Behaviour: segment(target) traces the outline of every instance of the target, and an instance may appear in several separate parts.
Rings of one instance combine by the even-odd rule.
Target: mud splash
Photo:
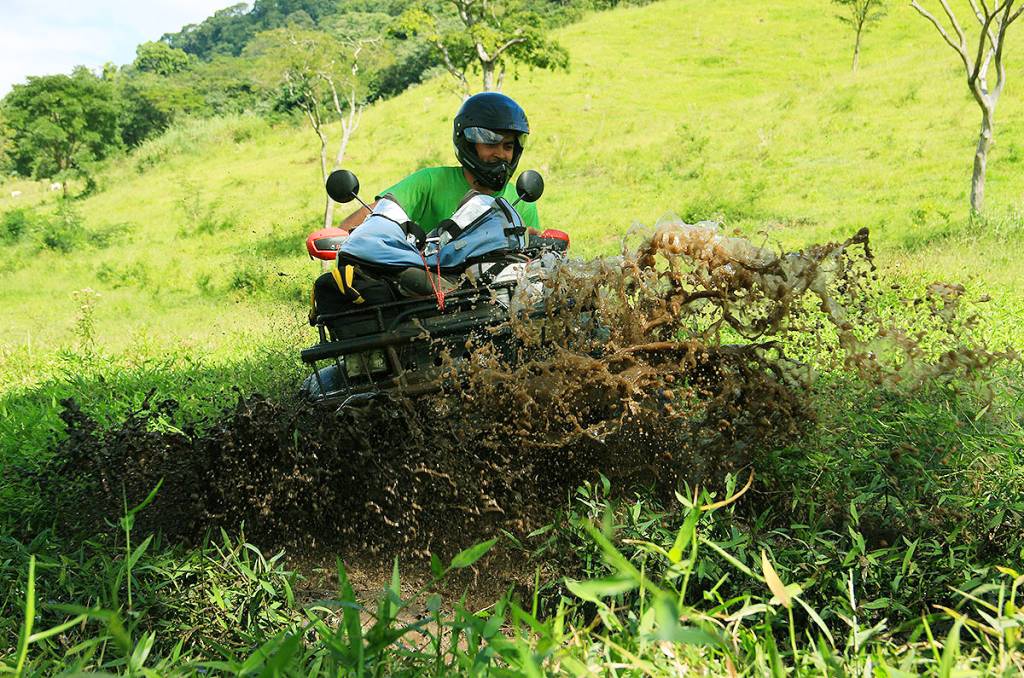
[[[390,398],[366,408],[334,411],[251,396],[217,419],[174,434],[153,431],[152,421],[176,406],[172,402],[149,405],[106,431],[69,401],[63,416],[69,432],[47,472],[61,478],[77,478],[78,488],[52,498],[58,515],[75,516],[69,528],[117,515],[124,499],[134,505],[162,480],[156,502],[139,520],[181,539],[194,539],[210,528],[245,526],[248,537],[257,541],[337,549],[350,553],[447,554],[501,528],[520,534],[545,523],[579,484],[602,473],[623,491],[642,485],[667,495],[685,483],[715,482],[723,474],[756,463],[758,451],[793,440],[814,423],[808,392],[816,369],[846,369],[876,383],[907,386],[946,376],[971,376],[1014,354],[990,350],[973,334],[975,319],[961,313],[963,287],[934,284],[918,299],[878,284],[865,229],[845,241],[794,252],[776,252],[707,223],[690,225],[668,220],[649,232],[630,231],[619,257],[563,263],[545,283],[543,313],[524,297],[516,300],[511,326],[517,350],[498,350],[485,336],[473,342],[468,359],[454,367],[441,395],[416,399]]]

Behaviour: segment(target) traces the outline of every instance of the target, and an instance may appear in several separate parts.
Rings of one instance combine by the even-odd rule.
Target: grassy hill
[[[573,58],[570,72],[521,72],[504,90],[525,105],[535,131],[522,165],[541,170],[549,188],[540,205],[543,222],[572,232],[577,255],[615,252],[621,235],[633,222],[650,223],[669,212],[691,221],[713,217],[792,247],[870,227],[887,270],[911,276],[973,278],[1009,312],[1023,290],[1014,251],[1024,232],[1018,209],[1024,187],[1018,131],[1024,124],[1024,101],[1014,90],[1014,71],[998,112],[997,144],[990,160],[987,223],[969,223],[966,195],[979,115],[962,82],[961,67],[931,27],[907,7],[898,7],[866,38],[860,73],[850,73],[851,34],[818,2],[803,0],[775,6],[669,1],[597,14],[560,33]],[[245,332],[270,316],[301,331],[307,286],[317,271],[301,250],[304,233],[319,224],[321,201],[314,134],[301,126],[271,128],[257,118],[242,117],[202,122],[174,130],[115,165],[101,179],[102,192],[75,204],[71,221],[86,237],[67,252],[43,251],[29,243],[2,246],[2,344],[49,348],[68,342],[77,311],[72,291],[88,287],[99,292],[94,321],[99,340],[113,349],[144,336],[212,347],[223,344],[243,318]],[[426,84],[367,110],[344,164],[358,173],[366,196],[421,166],[454,162],[448,139],[457,99],[441,80]],[[14,183],[0,192],[0,212],[55,197]],[[17,185],[25,190],[18,200],[8,196]]]

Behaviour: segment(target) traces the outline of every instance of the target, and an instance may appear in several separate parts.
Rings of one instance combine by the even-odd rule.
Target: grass
[[[0,581],[16,596],[2,618],[0,636],[22,639],[7,668],[23,665],[27,675],[88,670],[134,675],[248,674],[289,675],[547,675],[677,675],[688,668],[716,674],[767,675],[947,675],[968,669],[978,675],[1013,675],[1024,666],[1019,605],[1024,576],[1012,568],[989,565],[985,549],[1024,557],[1020,511],[1011,507],[1024,479],[1014,475],[997,520],[989,510],[994,493],[953,476],[988,458],[998,426],[974,416],[975,401],[941,389],[910,398],[831,383],[839,393],[871,404],[828,419],[850,429],[828,431],[810,449],[781,450],[750,489],[744,486],[746,472],[728,478],[725,487],[680,494],[670,507],[642,495],[614,502],[606,479],[581,485],[560,518],[526,536],[507,535],[467,548],[444,565],[435,558],[417,585],[404,581],[398,561],[378,598],[357,597],[344,565],[337,561],[329,592],[314,594],[280,554],[266,555],[239,535],[222,533],[187,551],[154,537],[132,540],[132,517],[145,507],[126,508],[119,531],[71,547],[46,531],[29,544],[0,540]],[[444,579],[476,564],[492,549],[508,549],[538,568],[535,583],[528,591],[512,591],[482,609],[445,590]],[[880,511],[884,491],[858,477],[898,479],[901,490],[887,509]],[[904,446],[921,445],[921,455],[882,456],[886,435]],[[1003,430],[1017,446],[1024,442],[1020,425]],[[933,450],[935,438],[960,451]]]
[[[833,370],[820,376],[814,395],[818,424],[796,445],[763,453],[750,491],[727,505],[703,509],[742,490],[748,471],[666,503],[645,492],[623,499],[598,478],[581,486],[554,522],[528,535],[502,534],[443,563],[395,563],[379,597],[354,593],[352,564],[332,563],[325,593],[299,553],[267,554],[245,539],[244,525],[187,548],[138,531],[133,519],[150,508],[126,506],[92,537],[63,536],[27,471],[43,465],[61,438],[60,401],[71,396],[103,424],[116,422],[148,400],[175,399],[181,407],[154,425],[173,429],[213,419],[241,393],[288,394],[303,376],[296,351],[312,338],[305,323],[306,293],[318,270],[301,251],[303,236],[320,223],[322,202],[315,136],[301,125],[239,116],[185,123],[104,169],[95,195],[62,204],[44,182],[5,182],[0,189],[0,534],[0,674],[47,675],[90,671],[129,675],[449,675],[673,675],[690,670],[719,675],[1015,675],[1024,670],[1021,601],[1024,565],[1024,388],[1018,364],[1004,367],[991,379],[992,398],[946,382],[914,392],[868,386]],[[984,217],[968,216],[967,191],[978,117],[949,49],[909,7],[896,7],[866,38],[859,74],[847,70],[852,36],[811,0],[777,6],[668,1],[596,14],[559,32],[573,59],[569,73],[523,72],[505,87],[528,111],[535,130],[524,165],[541,170],[549,188],[540,205],[543,224],[571,232],[575,254],[614,254],[628,225],[675,213],[690,221],[713,217],[785,247],[800,247],[870,227],[883,278],[919,287],[939,277],[967,283],[973,297],[988,295],[977,332],[998,346],[1021,346],[1022,157],[1015,134],[1024,121],[1024,102],[1009,88],[1000,104]],[[419,166],[447,162],[451,117],[458,103],[441,81],[431,81],[367,111],[344,164],[359,173],[365,197]],[[460,595],[468,574],[502,553],[537,573],[532,584],[482,602]]]
[[[570,72],[523,72],[505,88],[527,108],[536,132],[523,163],[544,173],[549,191],[540,204],[544,224],[570,231],[576,252],[585,256],[614,252],[631,222],[652,223],[670,211],[688,219],[717,218],[749,232],[762,230],[788,248],[845,236],[868,225],[886,268],[896,274],[963,278],[968,271],[1002,308],[1016,308],[1021,276],[1013,245],[1020,241],[1021,152],[1014,133],[1024,120],[1024,102],[1009,89],[1000,102],[997,141],[989,163],[987,219],[969,219],[967,192],[978,118],[949,48],[910,7],[897,7],[867,36],[860,72],[849,73],[850,34],[809,0],[778,7],[723,7],[716,3],[670,1],[596,14],[559,32],[573,59]],[[69,291],[88,286],[106,295],[97,310],[102,339],[113,345],[158,313],[162,336],[196,335],[195,308],[212,317],[224,316],[242,299],[258,316],[301,316],[295,305],[318,270],[301,255],[302,235],[319,223],[322,205],[315,136],[300,123],[273,126],[246,115],[214,121],[188,121],[114,165],[100,177],[101,191],[76,205],[84,225],[97,233],[123,227],[108,248],[85,247],[86,256],[3,248],[5,264],[2,299],[11,319],[0,330],[1,342],[55,345],[68,338]],[[451,119],[458,102],[439,79],[367,110],[344,163],[359,175],[368,195],[422,165],[453,161],[448,151]],[[28,204],[9,197],[6,183],[0,195],[0,213]],[[54,193],[29,196],[43,212],[53,209]],[[216,323],[206,335],[212,347],[224,346]],[[639,84],[657,81],[657,93],[639,94]],[[145,269],[148,276],[109,274]]]

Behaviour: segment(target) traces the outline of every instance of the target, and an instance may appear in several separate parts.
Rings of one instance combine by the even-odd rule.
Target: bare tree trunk
[[[470,94],[470,88],[468,80],[466,76],[466,67],[460,68],[455,65],[445,45],[440,41],[435,41],[434,44],[442,56],[446,68],[458,81],[460,85],[463,100],[469,98]]]
[[[333,215],[335,203],[329,195],[326,199],[324,218],[324,228],[330,228],[333,224]]]
[[[861,46],[862,28],[859,27],[856,33],[855,46],[853,57],[852,66],[852,72],[856,73],[858,68],[859,56]]]
[[[320,157],[321,163],[322,185],[326,185],[326,180],[328,175],[327,160],[327,146],[328,140],[325,134],[320,134],[321,144]],[[333,200],[327,195],[325,206],[324,219],[324,227],[330,227],[333,214]]]
[[[481,62],[483,74],[483,91],[490,91],[494,90],[494,66],[493,62],[488,62],[485,61]]]
[[[353,83],[347,99],[348,112],[347,117],[340,102],[334,79],[322,73],[321,77],[328,83],[332,96],[333,105],[342,125],[342,135],[331,171],[337,169],[341,166],[350,138],[357,128],[361,117],[362,107],[357,104],[357,94],[356,87]],[[333,226],[333,214],[335,202],[328,196],[326,200],[324,227],[328,228]],[[323,174],[325,184],[328,174],[326,163],[326,139],[322,150]],[[353,65],[353,77],[357,72],[357,66]]]
[[[58,175],[63,177],[61,181],[62,185],[62,195],[64,200],[68,200],[68,175],[67,171],[70,163],[65,164],[61,159],[57,159]]]
[[[994,128],[993,123],[994,111],[986,107],[983,111],[982,123],[974,160],[970,201],[972,212],[981,213],[983,209],[987,159],[987,155],[994,142]]]
[[[358,124],[361,110],[351,109],[348,123],[343,122],[343,132],[342,137],[333,167],[335,169],[340,167],[344,158],[348,143]],[[333,216],[335,201],[328,196],[325,211],[324,227],[327,228],[333,226]]]
[[[918,4],[917,0],[911,0],[911,6],[934,26],[944,40],[959,56],[965,66],[968,87],[982,111],[982,123],[975,154],[970,199],[972,213],[981,213],[984,203],[984,187],[988,153],[994,142],[994,113],[1005,82],[1006,72],[1003,56],[1007,28],[1024,13],[1024,8],[1012,9],[1017,0],[999,0],[990,6],[982,0],[980,7],[972,0],[970,4],[980,25],[977,47],[973,59],[968,49],[967,35],[957,21],[948,0],[939,1],[955,33],[956,41],[951,37],[936,17]],[[989,86],[989,67],[993,62],[996,68],[996,80],[993,86]]]

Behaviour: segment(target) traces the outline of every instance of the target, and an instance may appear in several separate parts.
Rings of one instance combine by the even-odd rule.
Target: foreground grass
[[[681,491],[670,505],[661,505],[647,491],[627,496],[601,479],[582,485],[553,523],[528,535],[506,533],[428,569],[397,562],[378,599],[356,596],[342,562],[326,562],[330,595],[304,584],[311,571],[287,567],[289,554],[265,554],[239,532],[214,534],[196,548],[186,548],[133,529],[142,505],[107,517],[112,528],[80,541],[53,530],[61,518],[34,504],[10,475],[4,480],[6,535],[0,544],[0,669],[33,676],[98,671],[127,675],[263,674],[268,675],[544,675],[675,675],[688,669],[710,674],[949,675],[952,670],[1015,676],[1022,666],[1020,588],[1024,581],[1024,408],[1017,367],[997,374],[995,400],[980,399],[947,383],[907,394],[826,375],[817,386],[818,426],[796,445],[763,453],[720,487]],[[516,587],[490,604],[471,605],[443,580],[471,566],[488,577],[487,549],[508,551],[535,583],[526,590]],[[209,387],[222,373],[180,382],[168,379],[172,364],[134,379],[160,386],[163,394]],[[93,364],[79,394],[92,393],[99,413],[126,407],[102,391],[104,366]],[[272,363],[236,372],[271,389]],[[222,394],[192,405],[189,418],[206,417]]]

